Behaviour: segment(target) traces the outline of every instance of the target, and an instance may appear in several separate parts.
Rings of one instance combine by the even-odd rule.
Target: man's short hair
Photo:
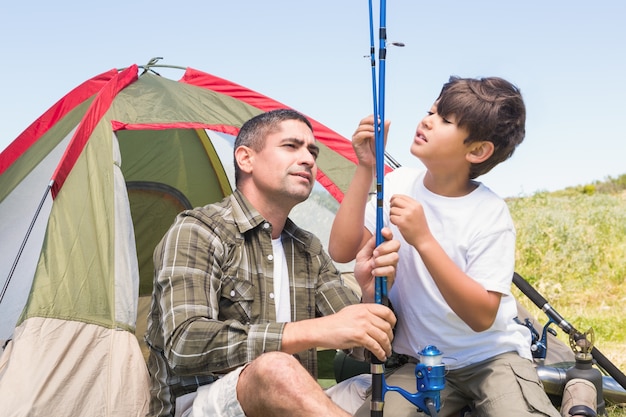
[[[243,124],[235,140],[234,151],[240,146],[246,146],[256,151],[260,151],[264,147],[266,136],[278,130],[280,125],[283,121],[292,120],[300,121],[308,126],[313,131],[312,125],[306,117],[297,111],[290,109],[277,109],[262,113],[250,119]],[[238,182],[241,172],[235,158],[234,162],[235,172],[235,181]]]

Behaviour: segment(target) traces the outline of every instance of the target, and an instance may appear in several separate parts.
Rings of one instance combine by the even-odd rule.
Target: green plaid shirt
[[[276,323],[273,293],[273,252],[271,240],[272,227],[250,204],[238,190],[221,202],[181,213],[154,251],[155,282],[146,338],[150,351],[148,366],[152,377],[150,416],[173,416],[176,397],[195,391],[201,385],[213,382],[218,376],[250,361],[265,352],[280,350],[284,323]],[[288,220],[281,236],[289,272],[290,288],[291,320],[295,321],[332,314],[349,305],[360,302],[358,296],[347,287],[318,238]],[[316,348],[295,355],[315,378],[317,371]]]

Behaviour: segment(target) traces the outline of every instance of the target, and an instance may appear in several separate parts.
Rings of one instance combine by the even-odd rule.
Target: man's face
[[[255,153],[253,163],[253,174],[254,182],[257,188],[271,198],[290,200],[294,205],[307,199],[314,185],[317,172],[316,160],[319,151],[312,132],[305,123],[295,120],[285,120],[280,125],[280,129],[267,135],[265,139],[265,145],[261,151]]]

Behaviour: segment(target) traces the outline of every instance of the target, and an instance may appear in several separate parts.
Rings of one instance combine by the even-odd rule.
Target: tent
[[[242,123],[260,112],[287,106],[239,85],[188,67],[178,82],[159,75],[155,59],[147,65],[113,69],[89,79],[63,97],[31,125],[0,154],[0,347],[0,406],[3,416],[137,416],[145,414],[148,400],[148,374],[135,329],[146,316],[137,317],[138,299],[152,290],[152,250],[179,211],[219,200],[232,191],[232,141]],[[317,208],[301,209],[296,222],[317,232],[316,226],[332,221],[311,218],[341,200],[357,161],[348,140],[311,119],[320,148],[317,198],[308,199]]]

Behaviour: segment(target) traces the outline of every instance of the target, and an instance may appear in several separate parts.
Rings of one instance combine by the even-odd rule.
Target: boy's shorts
[[[531,361],[521,357],[516,353],[511,352],[498,355],[488,360],[459,369],[446,371],[446,385],[441,394],[441,409],[438,417],[458,417],[461,410],[468,405],[474,410],[472,415],[483,417],[512,417],[541,416],[560,417],[560,414],[552,404],[544,389]],[[416,407],[397,392],[388,392],[384,399],[385,416],[402,417],[419,417],[427,415],[418,411]],[[409,362],[386,376],[387,385],[398,386],[411,393],[416,393],[415,364]],[[370,417],[370,397],[365,403],[353,416],[359,417]]]
[[[239,376],[245,365],[232,371],[213,383],[202,386],[195,392],[177,398],[175,417],[246,417],[237,397],[236,389]],[[362,405],[365,400],[369,388],[371,384],[371,374],[364,374],[346,380],[327,389],[326,394],[337,404],[351,414]]]

